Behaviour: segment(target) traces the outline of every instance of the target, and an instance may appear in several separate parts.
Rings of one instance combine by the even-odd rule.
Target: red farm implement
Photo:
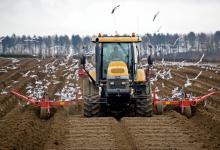
[[[51,109],[54,108],[62,107],[66,106],[75,105],[80,101],[78,98],[79,96],[75,97],[77,98],[73,100],[64,101],[66,100],[62,101],[55,101],[44,98],[42,99],[35,99],[31,97],[25,96],[21,94],[20,93],[20,92],[14,89],[13,89],[9,92],[19,98],[23,101],[30,105],[35,107],[39,107],[40,109],[40,118],[45,119],[49,117],[50,117],[51,113]]]
[[[180,112],[189,118],[190,117],[192,116],[192,108],[194,108],[200,103],[205,101],[209,97],[215,93],[216,92],[211,92],[205,95],[196,97],[193,97],[189,94],[183,94],[183,98],[167,99],[159,99],[155,92],[153,94],[153,99],[154,113],[158,114],[162,114],[166,106],[174,106],[180,109]]]

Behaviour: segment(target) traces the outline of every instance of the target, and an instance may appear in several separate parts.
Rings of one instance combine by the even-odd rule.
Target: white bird
[[[53,95],[57,96],[61,96],[61,93],[57,92]]]
[[[0,72],[5,72],[3,73],[9,72],[5,69],[0,69]]]
[[[186,78],[187,78],[185,85],[184,83],[184,87],[187,87],[192,85],[192,82],[191,84],[190,80],[186,74]]]
[[[120,7],[120,5],[118,5],[112,9],[111,14],[113,14],[114,13],[116,9]]]
[[[12,59],[12,63],[16,63],[20,61],[20,60],[13,58]]]
[[[154,15],[153,20],[154,21],[159,14],[161,12],[159,11]]]
[[[214,91],[214,90],[213,86],[212,88],[208,89],[209,92]]]
[[[178,40],[182,39],[182,37],[180,37],[176,39],[173,45],[174,47],[176,45],[177,41],[180,41]]]
[[[178,91],[179,87],[175,87],[172,91],[172,94],[176,93]]]
[[[162,88],[165,88],[165,86],[163,82],[162,84]]]
[[[41,85],[42,83],[42,81],[38,80],[40,81],[36,81],[35,84],[37,84]]]
[[[160,91],[158,87],[156,87],[154,91],[155,93],[156,91],[156,93]]]
[[[28,89],[32,89],[34,87],[30,85],[29,85],[25,88]]]
[[[32,75],[29,77],[33,78],[37,78],[39,76],[35,75]]]
[[[167,72],[167,78],[168,80],[173,78],[171,74],[171,70],[170,68]]]
[[[183,60],[183,61],[177,64],[177,69],[179,69],[183,68],[185,60]]]
[[[152,78],[151,77],[150,82],[153,86],[153,82],[157,81],[159,79],[157,79],[159,74],[157,73],[155,77],[156,78]]]
[[[203,59],[205,55],[203,54],[199,61],[194,64],[194,65],[198,65],[201,61],[202,62]]]
[[[163,57],[161,61],[162,65],[164,65],[165,67],[165,62]]]
[[[202,73],[202,71],[200,71],[196,77],[191,79],[188,80],[197,80],[198,78]]]
[[[9,93],[7,91],[3,90],[0,94],[1,95],[7,95]]]
[[[61,82],[59,81],[53,80],[53,84],[59,84]]]
[[[13,83],[14,84],[16,84],[20,81],[13,80],[12,79]]]
[[[30,72],[29,70],[28,72],[27,72],[23,75],[21,76],[23,77],[27,77]]]

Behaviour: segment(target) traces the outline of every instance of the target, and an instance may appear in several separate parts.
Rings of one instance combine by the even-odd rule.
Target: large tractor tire
[[[87,79],[85,79],[84,84],[84,94],[83,92],[84,96],[84,116],[87,117],[96,117],[100,116],[101,108],[101,104],[100,106],[99,99],[97,97],[99,93],[98,93],[99,91],[97,87],[90,81]]]
[[[97,100],[90,101],[92,100],[89,99],[84,99],[84,116],[87,117],[96,117],[100,116],[100,102],[99,104]]]
[[[136,113],[138,116],[145,117],[151,117],[153,113],[152,99],[151,96],[147,96],[147,98],[145,99],[137,99],[136,102]]]

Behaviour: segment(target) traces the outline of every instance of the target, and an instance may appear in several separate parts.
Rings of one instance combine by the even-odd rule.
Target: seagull
[[[177,64],[177,70],[183,68],[185,60],[183,60],[183,61]]]
[[[153,20],[154,21],[159,14],[161,12],[159,11],[154,15]]]
[[[157,79],[159,74],[160,74],[161,70],[159,70],[156,74],[155,78],[151,78],[151,80],[150,80],[153,85],[153,82],[159,80]]]
[[[168,80],[172,78],[173,78],[170,71],[172,70],[170,68],[167,72],[167,76],[169,76],[167,78]]]
[[[155,93],[156,91],[156,93],[160,91],[158,87],[156,87],[154,91]]]
[[[201,61],[202,62],[203,59],[205,55],[203,54],[199,61],[194,64],[194,65],[198,65]]]
[[[2,91],[0,94],[1,95],[7,95],[9,93],[7,91],[3,90]]]
[[[161,62],[163,66],[164,65],[165,67],[165,62],[163,57]]]
[[[20,60],[14,58],[10,59],[12,60],[12,63],[16,63],[20,61]]]
[[[13,80],[12,79],[13,83],[14,84],[16,84],[20,81]]]
[[[165,86],[163,82],[162,84],[162,88],[165,88]]]
[[[160,30],[162,27],[161,25],[157,30],[157,32],[160,32]]]
[[[172,94],[176,93],[178,91],[179,87],[175,87],[172,91]]]
[[[208,89],[209,93],[210,91],[214,91],[214,90],[213,86],[212,88]]]
[[[115,11],[120,5],[117,5],[117,6],[113,8],[111,13],[112,15]]]
[[[180,41],[178,40],[182,39],[182,37],[180,37],[176,39],[173,45],[174,47],[176,45],[177,41]]]
[[[196,77],[192,79],[188,79],[191,80],[197,80],[198,78],[202,73],[202,71],[200,71]]]
[[[9,72],[5,69],[0,69],[0,72],[5,72],[3,73]]]
[[[187,78],[185,85],[184,83],[184,87],[187,87],[192,85],[192,82],[191,84],[190,80],[186,74],[186,78]]]
[[[30,72],[31,71],[29,71],[25,73],[22,77],[27,77]]]

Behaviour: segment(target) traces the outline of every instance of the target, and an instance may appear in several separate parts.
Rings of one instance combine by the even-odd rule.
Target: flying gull
[[[203,59],[205,55],[203,54],[199,61],[194,64],[194,65],[198,65],[201,61],[202,62]]]
[[[153,20],[154,21],[159,14],[161,12],[159,11],[154,15]]]
[[[120,5],[117,5],[117,6],[113,8],[111,13],[112,15],[115,11]]]

